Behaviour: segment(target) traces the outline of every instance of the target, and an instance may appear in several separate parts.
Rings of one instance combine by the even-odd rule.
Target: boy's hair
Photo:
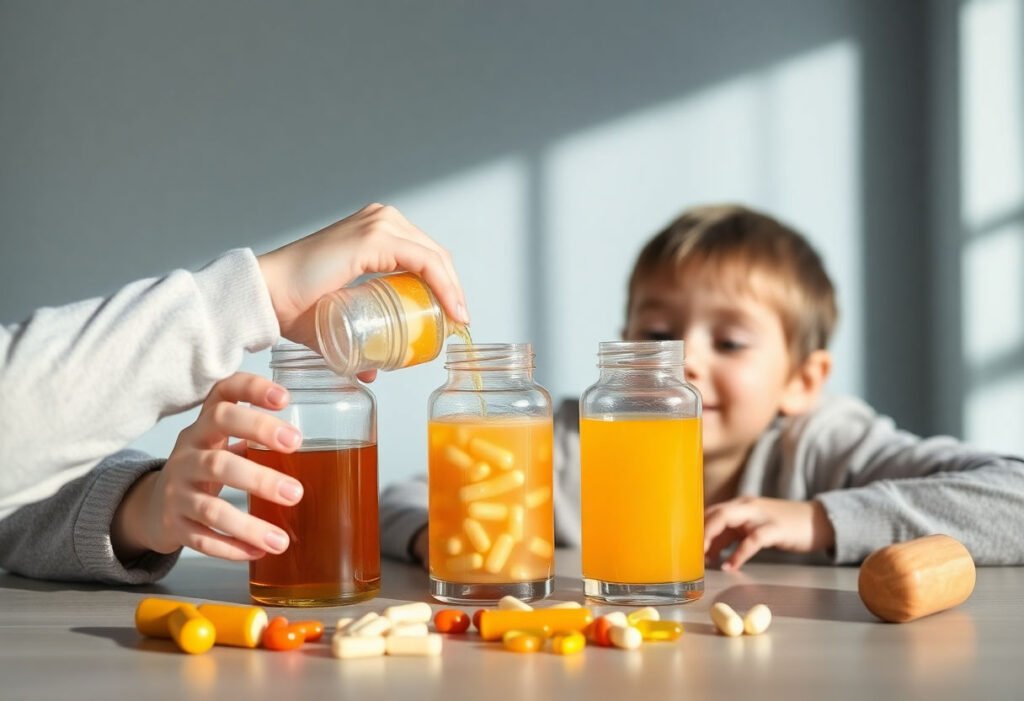
[[[769,216],[738,205],[714,205],[690,208],[650,240],[640,252],[629,280],[627,311],[628,316],[637,283],[642,277],[670,265],[677,275],[690,270],[702,270],[709,265],[719,274],[738,264],[742,274],[729,277],[745,287],[745,291],[765,296],[780,314],[791,357],[799,365],[815,350],[826,348],[838,317],[834,289],[818,254],[800,234]],[[768,285],[756,285],[762,280]]]

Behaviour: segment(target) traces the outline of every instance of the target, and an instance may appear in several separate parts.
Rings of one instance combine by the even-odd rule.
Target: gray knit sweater
[[[921,438],[897,429],[889,418],[879,416],[862,401],[847,397],[828,397],[806,416],[777,419],[755,444],[744,466],[737,494],[799,500],[815,499],[822,503],[836,532],[835,550],[794,559],[818,561],[827,559],[837,564],[859,563],[873,550],[892,543],[934,533],[945,533],[963,542],[979,565],[1024,564],[1024,460],[973,450],[949,437]],[[565,401],[555,415],[554,502],[556,543],[576,547],[581,542],[578,401]],[[424,478],[394,484],[383,493],[381,506],[382,548],[390,556],[409,560],[411,540],[427,523],[427,484]]]
[[[123,448],[163,417],[194,406],[203,400],[214,383],[238,370],[244,352],[266,348],[278,338],[279,327],[255,256],[247,248],[226,253],[199,272],[175,271],[163,277],[130,283],[109,297],[39,310],[23,323],[0,328],[0,512],[0,568],[39,578],[130,583],[152,582],[166,574],[178,557],[149,554],[126,564],[113,554],[110,537],[111,520],[126,491],[146,472],[160,468],[164,462]]]

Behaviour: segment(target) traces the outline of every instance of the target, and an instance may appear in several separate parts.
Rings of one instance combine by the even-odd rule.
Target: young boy
[[[837,319],[833,287],[817,254],[799,234],[768,216],[739,206],[712,206],[690,209],[647,243],[641,252],[630,277],[625,340],[685,340],[685,377],[702,393],[705,502],[705,553],[712,564],[731,546],[736,546],[721,567],[735,570],[761,549],[772,548],[838,564],[857,563],[878,547],[932,533],[947,533],[965,544],[978,564],[1024,564],[1024,541],[1017,536],[1024,527],[1024,461],[975,451],[949,438],[922,439],[902,431],[858,399],[821,396],[833,362],[826,347]],[[555,416],[555,534],[559,545],[580,545],[578,402],[563,403]],[[427,490],[423,480],[392,485],[382,496],[382,548],[391,556],[426,560]]]

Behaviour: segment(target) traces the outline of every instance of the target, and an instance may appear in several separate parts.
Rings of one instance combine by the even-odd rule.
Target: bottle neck
[[[602,342],[599,347],[598,360],[601,381],[615,383],[620,382],[635,385],[654,385],[670,382],[685,381],[684,370],[684,341],[621,341],[619,342]]]
[[[448,385],[477,391],[483,389],[497,389],[533,383],[534,357],[531,344],[448,344],[445,367],[449,372]]]
[[[291,391],[313,390],[318,391],[337,390],[351,387],[355,384],[350,377],[338,375],[329,368],[322,357],[307,347],[296,344],[284,343],[273,346],[272,350],[271,367],[274,381]]]

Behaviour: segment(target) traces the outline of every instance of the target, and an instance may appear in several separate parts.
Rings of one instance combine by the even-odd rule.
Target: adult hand
[[[735,550],[721,566],[725,571],[738,569],[761,549],[772,547],[789,552],[810,552],[834,546],[834,531],[822,504],[816,501],[795,501],[758,497],[740,497],[708,507],[705,512],[704,550],[706,560],[711,563],[718,562],[722,550],[737,542]]]
[[[282,453],[291,453],[301,445],[302,437],[294,427],[270,414],[237,404],[241,401],[275,411],[288,404],[287,390],[263,377],[238,372],[213,386],[195,423],[183,430],[163,469],[145,476],[129,491],[115,515],[111,533],[116,554],[124,562],[148,550],[166,554],[185,546],[214,557],[232,560],[254,560],[268,553],[282,553],[290,543],[285,531],[240,510],[218,496],[223,486],[231,486],[280,505],[295,505],[302,497],[303,487],[297,480],[243,457],[247,439]],[[229,446],[229,436],[244,439]]]
[[[344,286],[365,273],[405,270],[420,275],[431,288],[450,318],[462,323],[469,323],[464,295],[449,253],[411,223],[394,207],[372,203],[352,215],[315,233],[259,257],[259,262],[284,337],[314,349],[318,349],[314,317],[316,302],[324,295]]]

